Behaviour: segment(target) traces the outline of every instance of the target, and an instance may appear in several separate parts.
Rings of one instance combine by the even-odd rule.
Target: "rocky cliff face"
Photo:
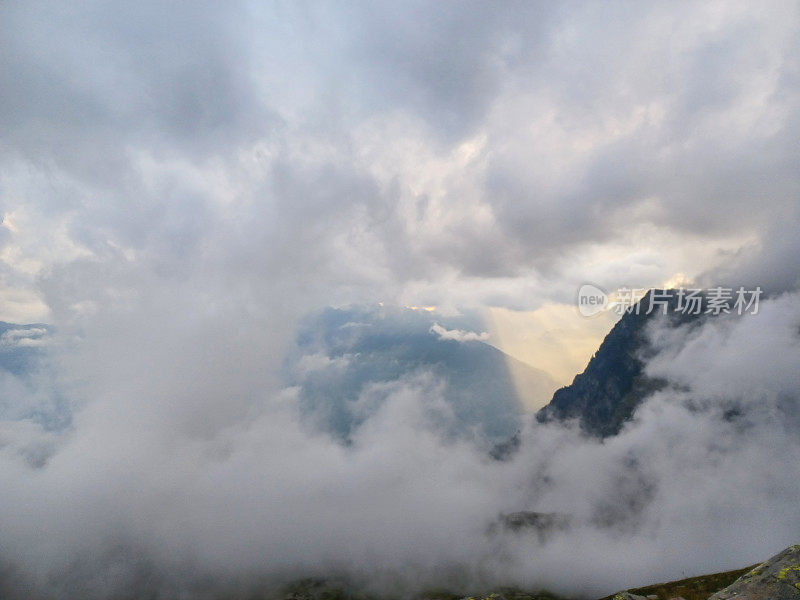
[[[660,306],[649,312],[651,295],[665,290],[650,291],[630,312],[625,313],[607,336],[583,372],[575,377],[572,384],[556,391],[550,403],[536,414],[539,422],[577,420],[586,433],[599,437],[615,436],[645,397],[662,387],[664,382],[648,377],[644,372],[644,365],[656,352],[648,338],[648,325],[658,320],[668,326],[672,327],[701,321],[706,315],[685,314],[677,310],[677,297],[673,293],[667,303],[666,315]]]

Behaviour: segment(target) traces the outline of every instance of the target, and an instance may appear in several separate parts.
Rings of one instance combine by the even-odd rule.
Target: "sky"
[[[512,559],[483,574],[486,514],[564,504],[589,524],[619,482],[637,487],[617,466],[632,457],[651,468],[652,500],[638,522],[567,536],[541,555],[542,565],[566,565],[581,539],[581,590],[612,590],[631,573],[604,563],[602,548],[612,545],[631,566],[665,578],[696,566],[733,568],[788,540],[799,524],[793,513],[796,437],[769,429],[796,400],[796,291],[800,282],[800,5],[796,2],[515,2],[493,3],[19,2],[0,3],[0,320],[54,325],[53,380],[43,375],[19,402],[35,402],[55,385],[72,399],[75,422],[66,434],[38,429],[34,423],[1,423],[0,557],[44,594],[99,596],[155,571],[162,589],[181,590],[208,576],[227,585],[308,572],[341,572],[383,582],[438,581],[444,571],[483,581],[538,582],[545,572],[525,562],[525,542],[506,541]],[[730,425],[709,407],[703,418],[689,419],[680,394],[656,398],[640,424],[611,445],[598,447],[567,430],[541,429],[518,461],[498,468],[463,446],[448,446],[421,421],[420,404],[438,406],[438,382],[422,377],[380,388],[391,401],[366,427],[352,452],[303,429],[276,374],[301,316],[322,307],[373,304],[483,311],[488,341],[564,383],[580,370],[614,321],[608,316],[585,320],[574,307],[580,285],[647,288],[673,282],[765,289],[768,316],[703,334],[690,346],[665,334],[665,375],[710,398],[735,396],[747,406],[768,406],[739,448]],[[528,483],[555,467],[581,478],[534,493]],[[728,527],[761,502],[764,520],[736,532]],[[689,535],[715,539],[705,553],[679,555]],[[697,468],[682,471],[664,457],[683,448]],[[735,497],[737,477],[752,487],[745,501]],[[753,467],[774,459],[789,475]],[[716,468],[724,469],[718,487],[702,487]],[[673,535],[654,507],[673,515]],[[565,446],[552,465],[536,462]],[[761,352],[737,354],[744,340]],[[353,549],[346,559],[333,558],[340,547]],[[663,542],[659,557],[647,539]]]
[[[798,69],[797,3],[739,3],[612,3],[397,4],[267,3],[76,4],[7,2],[3,5],[0,160],[2,165],[2,318],[13,321],[58,321],[89,312],[90,292],[58,289],[64,272],[136,269],[160,277],[228,279],[222,286],[260,279],[251,292],[256,302],[279,287],[288,306],[300,295],[311,305],[382,301],[401,305],[474,306],[534,311],[548,303],[571,304],[579,285],[651,287],[675,278],[785,289],[796,284]]]
[[[126,271],[208,289],[209,284],[258,306],[275,303],[287,322],[320,305],[384,302],[405,306],[480,307],[504,334],[501,348],[527,363],[541,362],[548,333],[575,339],[584,352],[566,352],[549,373],[562,384],[584,363],[603,334],[579,318],[554,320],[552,313],[567,314],[579,286],[587,282],[612,290],[622,286],[645,288],[676,280],[785,289],[797,284],[798,106],[798,6],[794,2],[742,3],[613,3],[395,4],[269,3],[75,4],[6,2],[3,7],[0,127],[0,212],[0,318],[14,322],[64,322],[89,318],[98,295],[128,295]],[[104,283],[87,290],[80,277]]]

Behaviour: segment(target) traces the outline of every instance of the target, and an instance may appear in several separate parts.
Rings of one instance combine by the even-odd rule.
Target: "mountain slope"
[[[36,360],[40,357],[41,349],[47,335],[51,332],[51,328],[44,324],[16,324],[0,321],[0,370],[19,376],[26,375],[33,367]]]
[[[464,330],[480,330],[480,322],[466,317],[454,319],[418,310],[381,307],[357,307],[342,309],[328,308],[307,319],[298,335],[296,349],[287,367],[288,383],[298,388],[302,411],[335,435],[346,439],[385,402],[393,386],[416,376],[430,375],[434,381],[442,385],[441,394],[453,417],[449,433],[481,438],[489,445],[507,442],[520,427],[523,410],[515,383],[522,382],[528,393],[543,395],[553,388],[551,379],[544,373],[514,359],[483,341],[479,335]],[[460,332],[450,337],[441,331]]]
[[[684,314],[675,310],[677,302],[675,295],[670,298],[666,316],[658,310],[648,312],[651,290],[630,312],[626,312],[605,338],[583,372],[575,377],[572,384],[556,391],[550,402],[537,413],[538,422],[577,420],[585,433],[602,438],[617,434],[644,398],[664,385],[662,381],[649,378],[644,372],[644,364],[656,351],[649,342],[647,326],[656,321],[672,327],[702,320],[704,315]]]
[[[713,595],[709,600],[727,600],[733,598],[740,600],[796,600],[800,595],[800,545],[793,545],[746,573],[729,586]]]
[[[789,593],[794,593],[793,583],[796,579],[795,575],[800,571],[790,569],[794,563],[786,561],[787,556],[794,554],[796,560],[796,546],[788,549],[763,564],[734,570],[704,575],[628,589],[605,597],[601,600],[624,600],[630,598],[669,600],[680,598],[684,600],[718,600],[731,597],[741,600],[778,600],[769,595],[780,583],[778,577],[784,569],[785,587]],[[341,581],[308,579],[293,583],[278,592],[263,596],[285,600],[383,600],[383,596],[366,594]],[[412,596],[417,600],[568,600],[544,591],[524,590],[512,587],[501,587],[490,590],[475,591],[469,596],[449,590],[440,590],[423,592]],[[748,596],[728,595],[734,591],[743,592],[743,582],[752,581]],[[772,580],[753,579],[753,573],[770,573]]]

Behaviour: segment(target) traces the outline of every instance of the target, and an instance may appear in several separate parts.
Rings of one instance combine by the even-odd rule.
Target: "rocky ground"
[[[793,545],[761,564],[743,569],[712,574],[622,591],[600,600],[731,600],[800,600],[800,545]],[[305,580],[288,586],[277,597],[283,600],[384,600],[353,591],[341,584],[323,580]],[[536,592],[525,591],[512,588],[503,588],[469,596],[440,591],[421,594],[414,600],[568,600],[542,591]]]

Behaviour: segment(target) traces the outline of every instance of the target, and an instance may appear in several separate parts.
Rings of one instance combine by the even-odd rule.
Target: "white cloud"
[[[488,341],[490,336],[488,332],[477,332],[454,329],[449,330],[445,328],[437,323],[433,324],[429,330],[443,340],[452,340],[462,342],[478,341],[483,342]]]

